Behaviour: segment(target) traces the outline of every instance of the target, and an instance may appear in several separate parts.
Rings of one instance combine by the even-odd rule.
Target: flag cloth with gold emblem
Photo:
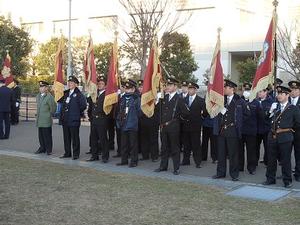
[[[223,71],[221,63],[221,56],[220,47],[221,43],[220,38],[220,33],[221,29],[219,27],[218,32],[217,43],[215,48],[211,65],[210,70],[210,76],[207,88],[206,99],[205,97],[207,112],[208,110],[209,115],[213,118],[219,114],[222,110],[224,107],[224,82]]]
[[[3,68],[1,72],[1,76],[5,79],[5,82],[6,86],[10,88],[14,87],[15,84],[14,83],[12,74],[11,69],[11,59],[9,55],[8,50],[6,56],[6,57],[4,61]]]
[[[91,36],[90,36],[85,62],[85,67],[84,65],[86,79],[85,82],[85,87],[87,92],[91,98],[93,102],[96,102],[97,96],[97,77],[96,66],[95,62],[94,53],[93,42]]]
[[[61,37],[56,55],[55,60],[55,72],[54,83],[52,88],[54,92],[55,99],[56,103],[64,94],[64,78],[63,59],[63,52],[64,44],[63,37]]]
[[[159,56],[157,38],[155,38],[153,42],[149,57],[147,68],[145,73],[142,92],[141,101],[141,109],[146,116],[148,117],[152,117],[154,113],[155,103],[155,101],[160,83],[161,79],[161,69],[160,67]]]
[[[103,105],[103,110],[107,115],[111,112],[113,105],[117,103],[118,101],[118,82],[117,55],[118,51],[117,42],[117,37],[116,37],[112,48],[110,62],[109,69],[107,77],[107,84],[105,92],[105,97]]]
[[[263,48],[260,55],[258,62],[257,68],[254,79],[252,85],[252,87],[249,99],[251,101],[256,98],[257,92],[258,92],[268,87],[268,85],[273,83],[274,62],[275,40],[275,36],[277,21],[277,16],[275,10],[274,10],[272,19],[271,20],[265,40],[263,44]]]

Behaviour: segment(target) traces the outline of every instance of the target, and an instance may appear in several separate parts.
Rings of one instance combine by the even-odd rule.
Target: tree
[[[109,62],[111,54],[112,47],[113,43],[109,42],[105,42],[107,43],[99,44],[94,46],[94,51],[96,67],[97,73],[102,75],[107,76],[109,67]]]
[[[181,34],[177,32],[172,33],[164,33],[162,38],[161,51],[160,61],[164,68],[170,75],[175,77],[180,81],[186,81],[186,80],[190,81],[197,82],[197,80],[193,74],[193,72],[197,70],[198,67],[193,56],[193,52],[192,52],[188,36],[185,34]]]
[[[124,28],[123,30],[127,37],[127,39],[124,43],[123,49],[126,53],[124,54],[129,58],[126,68],[134,69],[137,73],[138,71],[141,79],[144,75],[147,64],[147,60],[150,46],[157,32],[161,31],[170,32],[170,33],[176,30],[183,25],[184,25],[191,15],[188,11],[186,18],[181,20],[180,16],[182,11],[181,9],[185,6],[187,0],[182,0],[180,4],[176,5],[173,0],[145,0],[141,1],[131,0],[118,0],[127,12],[131,20],[132,30],[128,31]]]
[[[297,28],[289,28],[286,26],[281,27],[283,28],[278,27],[277,38],[277,50],[278,58],[282,60],[277,64],[277,68],[281,69],[300,81],[300,37],[299,35],[296,41],[293,35],[297,30]]]
[[[11,57],[12,63],[12,74],[16,76],[22,76],[26,75],[26,74],[29,69],[29,64],[25,59],[31,51],[32,47],[32,41],[30,38],[28,33],[22,29],[18,28],[19,27],[14,26],[10,20],[6,20],[5,18],[0,16],[0,65],[2,69],[2,67],[4,58],[6,57],[6,50],[8,50]]]
[[[236,68],[240,74],[239,81],[241,83],[248,82],[252,83],[253,80],[256,72],[257,64],[257,60],[252,58],[248,58],[244,61],[242,61],[238,62]]]

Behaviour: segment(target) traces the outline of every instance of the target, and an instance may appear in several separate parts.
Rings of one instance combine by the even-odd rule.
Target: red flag
[[[157,91],[159,87],[161,78],[160,67],[158,49],[157,43],[157,39],[155,37],[150,53],[148,63],[144,78],[142,94],[141,99],[141,109],[146,116],[148,117],[152,117],[154,113],[155,104],[155,100],[157,95]]]
[[[5,83],[7,87],[11,88],[14,87],[14,83],[12,74],[11,69],[11,59],[8,52],[7,53],[6,58],[5,58],[2,71],[1,72],[1,76],[5,79]]]
[[[263,44],[263,48],[260,55],[258,62],[257,68],[254,79],[252,83],[252,87],[251,92],[249,99],[251,101],[256,98],[257,92],[258,92],[268,87],[269,84],[272,83],[273,78],[274,64],[274,52],[275,38],[274,40],[276,29],[276,14],[274,13],[270,23],[268,31],[265,40]]]
[[[88,94],[91,96],[93,102],[96,102],[97,94],[97,77],[96,66],[95,62],[93,44],[92,39],[90,36],[86,57],[85,68],[86,82],[86,86]]]
[[[55,60],[55,74],[54,83],[52,89],[54,90],[55,100],[56,101],[57,101],[63,96],[64,88],[64,78],[63,59],[63,49],[64,45],[63,41],[63,37],[61,37],[56,55]]]
[[[212,118],[218,115],[224,107],[224,82],[223,71],[220,58],[221,54],[220,49],[220,28],[218,31],[218,37],[210,69],[210,78],[208,84],[206,96],[206,107],[208,112],[211,117]]]
[[[117,51],[118,53],[117,46],[117,38],[115,38],[114,45],[113,44],[111,55],[109,69],[107,77],[107,84],[105,92],[105,97],[103,107],[104,112],[107,114],[109,114],[111,112],[113,105],[117,103],[118,101],[118,88],[117,59]]]

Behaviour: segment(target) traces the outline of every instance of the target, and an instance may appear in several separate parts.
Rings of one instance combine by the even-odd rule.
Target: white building
[[[272,0],[174,0],[174,7],[167,10],[180,11],[183,18],[190,14],[192,15],[188,22],[178,31],[188,34],[199,69],[195,73],[201,83],[203,73],[210,66],[212,55],[216,40],[217,30],[218,26],[222,28],[221,38],[222,44],[222,59],[223,69],[225,74],[230,74],[233,80],[238,81],[238,73],[235,66],[237,62],[248,57],[258,56],[268,28],[272,14],[273,7]],[[25,1],[19,0],[0,0],[0,14],[10,17],[13,22],[17,25],[25,27],[30,33],[32,37],[40,42],[44,42],[55,36],[59,36],[61,30],[66,37],[68,33],[68,10],[69,0],[55,0],[43,1],[29,0]],[[126,12],[117,0],[87,0],[83,1],[77,0],[72,0],[72,36],[78,36],[87,35],[89,30],[92,30],[92,35],[95,43],[109,41],[113,41],[114,31],[118,30],[120,34],[120,41],[125,39],[122,30],[130,27],[130,19]],[[300,0],[280,0],[278,8],[279,25],[286,24],[289,26],[293,22],[300,19]],[[187,1],[183,9],[178,7],[183,1]],[[279,72],[279,76],[284,77],[284,73]]]

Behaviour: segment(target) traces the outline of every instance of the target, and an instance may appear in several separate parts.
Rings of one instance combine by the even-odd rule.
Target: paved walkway
[[[104,171],[132,174],[145,176],[162,178],[177,181],[197,183],[198,184],[212,185],[229,190],[234,190],[247,185],[258,187],[262,187],[261,183],[266,179],[264,175],[265,171],[264,165],[260,164],[257,170],[257,174],[255,176],[251,175],[246,172],[240,173],[240,182],[232,182],[229,177],[219,180],[214,180],[210,178],[216,172],[216,164],[212,164],[211,161],[203,162],[202,168],[197,169],[194,165],[181,167],[180,169],[181,173],[178,177],[172,174],[172,164],[170,160],[170,167],[169,171],[160,173],[154,173],[153,170],[159,166],[159,162],[154,163],[150,161],[140,161],[137,168],[120,167],[114,166],[120,160],[118,159],[111,158],[108,164],[104,164],[99,161],[93,162],[85,162],[90,156],[84,153],[90,149],[88,148],[89,127],[85,126],[82,126],[80,131],[81,141],[81,155],[79,161],[74,161],[70,159],[60,159],[57,157],[63,154],[63,145],[62,130],[60,126],[56,125],[53,126],[53,135],[54,143],[53,154],[51,157],[44,154],[40,155],[33,154],[38,147],[37,130],[33,122],[21,122],[20,124],[11,128],[11,138],[8,140],[0,140],[0,155],[7,155],[47,161],[75,166],[82,166]],[[293,188],[287,192],[295,196],[300,196],[300,182],[293,182]],[[282,187],[282,181],[278,180],[276,185],[270,186],[275,190],[284,190]],[[111,156],[115,154],[115,152],[111,152]]]

